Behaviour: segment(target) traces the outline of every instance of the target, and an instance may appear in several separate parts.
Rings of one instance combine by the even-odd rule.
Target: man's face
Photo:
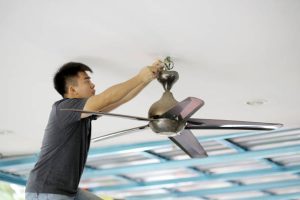
[[[79,98],[88,98],[94,95],[95,95],[95,85],[91,82],[90,78],[91,79],[86,72],[79,72],[77,78],[76,76],[77,84],[74,86],[73,86],[76,91],[76,97]]]

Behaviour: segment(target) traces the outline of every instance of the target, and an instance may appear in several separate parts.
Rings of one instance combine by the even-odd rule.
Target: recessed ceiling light
[[[253,106],[257,106],[262,105],[268,102],[266,101],[268,100],[262,99],[253,99],[255,100],[251,100],[246,102],[247,104],[248,105]]]
[[[0,135],[11,134],[13,134],[15,132],[11,130],[0,129]]]

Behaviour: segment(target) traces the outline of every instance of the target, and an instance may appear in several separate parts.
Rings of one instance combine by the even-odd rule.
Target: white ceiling
[[[124,81],[137,73],[142,67],[151,64],[155,59],[170,56],[175,60],[175,70],[179,72],[180,78],[172,90],[176,99],[181,100],[189,96],[193,96],[203,99],[207,104],[193,116],[201,118],[215,118],[283,123],[288,128],[300,126],[300,36],[300,1],[292,0],[270,1],[250,0],[240,1],[236,0],[190,1],[169,0],[159,1],[142,0],[114,1],[40,1],[36,0],[22,1],[8,1],[0,0],[0,56],[1,60],[0,87],[1,94],[0,107],[0,153],[5,156],[32,153],[39,151],[44,130],[52,103],[61,98],[52,87],[52,77],[58,67],[66,62],[77,61],[87,64],[94,70],[92,77],[98,93],[113,84]],[[163,90],[157,81],[153,81],[141,94],[132,101],[113,112],[146,117],[150,105],[161,97]],[[107,117],[98,119],[94,124],[94,136],[141,125],[143,122]],[[103,146],[165,139],[161,136],[156,136],[149,130],[93,144],[93,146]],[[246,101],[264,100],[265,104],[250,106]],[[215,131],[193,131],[198,136],[205,134],[215,134]]]

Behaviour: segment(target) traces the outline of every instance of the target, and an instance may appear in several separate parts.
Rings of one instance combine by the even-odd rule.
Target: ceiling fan
[[[97,112],[73,109],[61,109],[64,110],[91,114],[97,116],[108,116],[119,117],[136,120],[140,120],[148,122],[146,125],[111,133],[94,138],[91,140],[94,142],[118,136],[148,128],[150,127],[154,133],[165,135],[189,156],[193,158],[207,157],[207,153],[191,131],[193,129],[228,129],[251,130],[271,130],[279,128],[284,125],[277,123],[252,122],[244,121],[210,119],[190,118],[194,113],[204,105],[204,101],[198,98],[193,97],[189,97],[180,102],[176,101],[173,95],[170,91],[174,83],[178,80],[179,76],[176,71],[170,70],[175,66],[169,56],[164,61],[165,67],[160,73],[157,79],[163,86],[164,90],[165,90],[161,98],[150,107],[147,118],[135,116],[101,112]]]

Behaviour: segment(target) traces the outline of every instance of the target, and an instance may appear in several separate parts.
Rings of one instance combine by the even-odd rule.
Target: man
[[[87,114],[81,114],[77,112],[61,111],[61,109],[66,108],[79,109],[83,110],[108,112],[130,100],[134,97],[149,83],[156,78],[164,64],[159,60],[150,66],[144,68],[134,77],[122,83],[113,86],[107,89],[102,93],[95,95],[95,87],[86,71],[93,72],[89,67],[81,63],[70,62],[62,66],[56,73],[54,77],[54,86],[58,93],[62,95],[63,99],[58,101],[53,104],[44,136],[40,154],[37,162],[30,174],[26,187],[26,200],[44,200],[48,199],[55,200],[95,200],[100,198],[91,193],[77,188],[80,180],[88,154],[91,136],[91,121],[93,117]]]

